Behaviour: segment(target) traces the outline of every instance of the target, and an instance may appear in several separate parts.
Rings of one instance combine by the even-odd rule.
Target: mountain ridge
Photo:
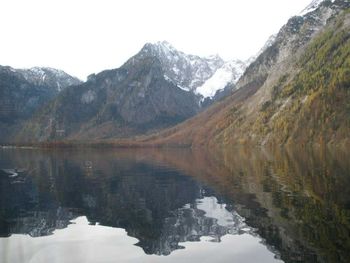
[[[246,62],[237,59],[233,60],[225,61],[218,55],[211,55],[206,57],[202,57],[195,55],[185,53],[176,49],[167,41],[159,41],[154,43],[146,43],[140,52],[150,54],[159,58],[164,69],[166,78],[170,80],[184,90],[191,91],[196,94],[203,96],[203,99],[214,96],[216,91],[224,88],[228,84],[235,84],[246,68]],[[217,88],[209,83],[218,78],[214,76],[218,71],[221,71],[221,75],[224,74],[225,80],[224,82],[217,82]]]
[[[117,138],[130,137],[155,131],[174,125],[197,114],[203,107],[201,103],[203,96],[196,92],[196,88],[210,80],[216,72],[224,66],[233,69],[239,63],[227,64],[218,56],[212,56],[205,58],[193,55],[189,55],[177,50],[166,41],[153,43],[146,43],[140,51],[128,60],[118,69],[107,70],[89,76],[87,81],[71,89],[65,90],[50,104],[35,115],[25,126],[16,138],[18,140],[36,140],[40,141],[69,139],[70,140],[79,140]],[[231,83],[236,80],[243,70],[230,73],[226,81]]]

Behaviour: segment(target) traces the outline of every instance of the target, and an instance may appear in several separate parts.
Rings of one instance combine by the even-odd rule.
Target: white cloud
[[[118,67],[141,48],[144,43],[162,40],[167,40],[177,48],[186,52],[201,55],[206,55],[217,53],[226,59],[235,58],[245,59],[257,52],[271,34],[276,32],[287,21],[289,17],[301,11],[311,0],[253,0],[249,1],[221,0],[131,0],[124,1],[106,0],[0,0],[0,64],[16,67],[47,66],[56,67],[83,78],[91,73],[98,72],[104,69]]]

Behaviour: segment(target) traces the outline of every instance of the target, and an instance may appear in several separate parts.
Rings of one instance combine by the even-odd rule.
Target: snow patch
[[[174,82],[171,78],[166,75],[164,75],[164,79],[169,82],[170,82],[179,88],[185,91],[189,92],[190,90],[191,89],[187,88],[175,83]]]
[[[222,67],[217,70],[212,77],[207,80],[204,84],[196,89],[196,93],[201,95],[205,98],[208,97],[212,98],[216,93],[217,91],[222,90],[229,84],[235,84],[243,74],[246,67],[246,64],[243,62],[238,60],[234,60],[225,63]]]
[[[189,92],[190,90],[191,89],[178,85],[176,86],[183,90]]]

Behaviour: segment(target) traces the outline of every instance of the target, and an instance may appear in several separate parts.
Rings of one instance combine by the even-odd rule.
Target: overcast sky
[[[202,55],[218,54],[225,59],[239,58],[246,59],[257,52],[263,45],[270,35],[277,32],[282,25],[286,23],[289,17],[298,13],[312,1],[309,0],[150,0],[0,0],[0,65],[8,65],[17,68],[21,67],[44,66],[59,68],[82,79],[92,73],[96,73],[105,69],[119,67],[131,56],[138,52],[146,42],[153,42],[165,40],[171,43],[174,47],[187,53]]]

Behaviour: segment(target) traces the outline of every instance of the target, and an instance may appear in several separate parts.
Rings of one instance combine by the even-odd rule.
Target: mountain
[[[213,75],[225,62],[217,55],[204,58],[193,55],[189,55],[177,50],[169,43],[163,40],[162,42],[148,43],[144,46],[141,52],[158,58],[159,59],[165,74],[166,78],[172,81],[177,85],[185,90],[195,92],[197,87],[201,85]]]
[[[168,43],[169,42],[148,43],[134,56],[118,69],[107,70],[100,73],[90,75],[87,82],[69,89],[64,90],[58,97],[34,116],[26,125],[17,138],[22,141],[40,141],[64,139],[75,140],[85,140],[128,137],[148,133],[172,126],[193,116],[201,110],[201,103],[203,96],[213,96],[204,87],[210,86],[211,92],[215,92],[215,89],[221,89],[229,83],[235,82],[243,72],[244,63],[239,61],[225,63],[219,56],[213,56],[206,58],[186,54],[177,50]],[[225,80],[217,79],[225,75]]]
[[[10,67],[0,66],[0,137],[2,142],[7,141],[8,137],[13,135],[21,126],[25,120],[29,119],[36,110],[56,96],[61,90],[66,88],[70,85],[80,84],[79,80],[61,71],[47,68],[19,69],[15,69]]]
[[[156,57],[158,57],[165,72],[165,77],[181,88],[187,91],[191,91],[196,94],[201,95],[204,99],[213,97],[218,90],[224,89],[226,85],[236,83],[239,78],[243,73],[246,67],[245,62],[239,60],[225,61],[218,55],[215,55],[207,57],[201,57],[193,55],[189,55],[177,50],[169,43],[164,41],[153,44],[149,43],[144,46],[143,51]]]
[[[268,48],[273,44],[276,38],[276,35],[271,35],[256,55],[252,56],[244,62],[240,60],[234,60],[226,62],[222,67],[217,70],[213,76],[204,83],[201,87],[197,88],[198,93],[202,94],[203,96],[201,103],[202,108],[207,108],[215,102],[219,101],[228,96],[233,92],[239,88],[236,84],[245,71],[248,66],[252,63]]]
[[[245,63],[226,63],[218,57],[202,58],[182,53],[166,42],[145,45],[142,50],[118,69],[106,71],[90,76],[86,83],[64,90],[54,101],[37,113],[26,125],[17,138],[19,141],[86,140],[115,139],[149,134],[155,131],[154,135],[135,138],[127,144],[192,146],[252,142],[260,144],[273,143],[284,144],[297,142],[302,144],[323,142],[338,143],[347,141],[350,129],[348,97],[349,73],[349,2],[344,0],[325,1],[314,2],[300,15],[292,17],[281,29],[277,35],[271,37],[256,59],[244,70]],[[215,79],[224,80],[230,66],[233,79],[222,89],[225,84],[215,85],[217,90],[210,85]],[[222,93],[228,96],[201,113],[194,117],[205,106],[211,104],[210,99],[219,97]],[[173,128],[160,132],[160,129],[172,126],[191,117],[191,119]]]
[[[286,144],[297,143],[301,144],[312,143],[349,143],[350,123],[350,113],[349,109],[350,63],[350,2],[343,0],[319,2],[316,8],[303,15],[293,17],[282,27],[272,44],[258,56],[256,60],[248,66],[244,74],[236,84],[236,91],[230,96],[198,115],[182,124],[157,135],[141,139],[140,143],[155,145],[180,145],[184,146],[215,145],[250,142],[261,144],[271,143]]]
[[[20,69],[14,70],[21,74],[27,81],[37,86],[46,86],[56,90],[58,93],[64,89],[69,86],[81,84],[81,81],[75,77],[72,76],[61,70],[56,69],[47,67],[34,67],[27,69]]]
[[[139,53],[132,57],[119,69],[107,70],[97,74],[90,75],[87,82],[61,92],[59,96],[46,107],[41,110],[26,126],[21,133],[20,138],[27,140],[48,140],[65,138],[72,139],[99,139],[103,138],[132,136],[176,124],[196,114],[199,110],[198,97],[193,93],[178,86],[168,77],[161,61],[155,54],[156,47],[146,44]]]

